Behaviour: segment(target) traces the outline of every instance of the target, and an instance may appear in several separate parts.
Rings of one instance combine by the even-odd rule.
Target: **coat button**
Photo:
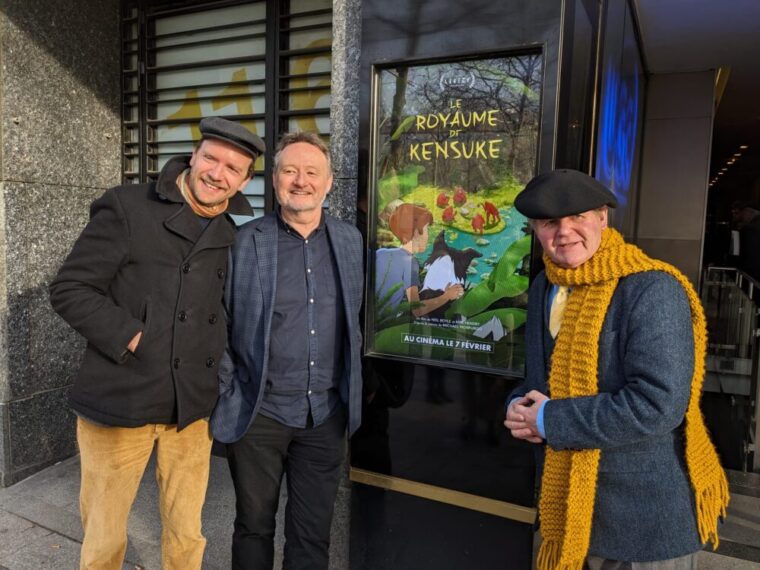
[[[185,311],[180,311],[178,315],[178,319],[182,322],[186,321],[187,317],[187,313],[186,315]]]
[[[214,366],[215,364],[215,359],[211,357],[209,357],[206,361],[206,367],[210,368]]]
[[[217,322],[217,318],[216,314],[211,314],[208,320],[210,324],[214,324]]]
[[[182,271],[185,273],[188,273],[190,269],[190,264],[188,263],[184,263],[182,267]]]
[[[224,277],[224,273],[223,269],[219,268],[218,270],[217,268],[217,275],[219,279],[223,279]]]
[[[173,362],[173,367],[176,369],[178,369],[180,365],[180,360],[179,358],[175,358]]]

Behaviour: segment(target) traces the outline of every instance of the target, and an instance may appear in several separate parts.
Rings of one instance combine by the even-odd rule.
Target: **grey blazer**
[[[648,561],[669,559],[695,552],[701,548],[696,524],[694,500],[683,458],[683,420],[690,393],[690,381],[693,371],[693,337],[688,300],[682,288],[674,278],[662,272],[644,272],[621,279],[610,304],[600,336],[598,371],[599,395],[550,401],[545,405],[544,422],[547,444],[556,450],[595,448],[602,449],[589,555],[623,561]],[[547,394],[547,381],[553,342],[548,332],[546,310],[547,279],[543,271],[534,281],[530,289],[526,334],[526,380],[509,398],[521,395],[534,388]]]
[[[225,306],[228,328],[228,343],[219,368],[220,391],[219,400],[210,420],[213,436],[222,443],[229,443],[239,440],[247,431],[258,411],[267,375],[271,324],[276,290],[278,232],[276,214],[273,213],[243,225],[238,232],[231,254],[225,291]],[[362,243],[361,236],[355,227],[325,214],[328,238],[337,263],[346,319],[344,370],[340,386],[340,395],[347,407],[349,435],[360,425],[362,381],[360,356],[361,340],[359,317],[363,288]]]

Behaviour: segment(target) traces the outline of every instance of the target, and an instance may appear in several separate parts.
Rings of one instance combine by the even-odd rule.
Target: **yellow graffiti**
[[[186,92],[183,103],[177,111],[167,117],[168,120],[179,119],[190,119],[197,120],[201,116],[201,109],[197,89],[191,89]],[[192,141],[199,140],[201,135],[197,124],[191,125]],[[169,125],[170,130],[182,125]]]
[[[229,85],[218,95],[221,97],[233,95],[241,95],[231,99],[217,99],[212,101],[212,106],[215,111],[230,105],[236,105],[238,115],[252,115],[254,111],[252,98],[247,85]],[[231,82],[234,83],[247,81],[246,69],[242,68],[233,72]],[[255,128],[254,124],[253,132],[257,135]]]
[[[236,115],[252,115],[254,111],[253,98],[247,85],[228,85],[219,93],[218,98],[212,99],[212,108],[216,111],[222,108],[233,105],[236,107]],[[168,120],[180,119],[185,120],[197,120],[203,116],[197,89],[191,89],[185,92],[184,100],[178,110],[167,117]],[[231,78],[231,83],[244,82],[248,80],[245,68],[240,68],[233,72]],[[191,127],[192,141],[200,140],[201,135],[197,124],[193,124]],[[251,132],[258,134],[255,121],[241,121]],[[170,130],[185,125],[169,125]],[[229,98],[222,98],[231,95],[239,95],[239,97]]]
[[[330,78],[322,78],[310,84],[307,79],[292,80],[291,88],[311,87],[311,90],[292,93],[292,110],[303,110],[314,109],[319,99],[329,92],[330,84]],[[329,54],[328,55],[311,56],[293,57],[292,62],[292,75],[307,74],[314,62],[320,58],[330,58]],[[318,132],[316,117],[297,117],[296,121],[299,129],[308,132]],[[331,46],[331,41],[329,37],[310,42],[308,48]]]
[[[211,99],[213,111],[229,106],[236,106],[236,115],[251,115],[255,113],[253,98],[248,85],[240,84],[247,81],[246,68],[240,68],[233,72],[229,83],[216,97]],[[315,108],[319,99],[330,92],[330,77],[315,80],[306,78],[291,80],[290,88],[309,88],[305,90],[292,93],[290,110],[307,110]],[[203,115],[197,89],[190,89],[185,92],[183,101],[178,110],[166,117],[169,120],[198,121]],[[296,57],[291,59],[291,75],[304,75],[309,73],[313,63],[321,58],[325,58],[330,62],[330,54]],[[295,117],[298,128],[303,131],[318,132],[316,117]],[[308,48],[331,46],[331,38],[322,38],[308,43]],[[259,134],[256,123],[253,119],[240,122],[253,133]],[[197,124],[192,124],[190,128],[193,141],[200,140],[201,134]],[[169,129],[186,126],[184,124],[167,125]]]

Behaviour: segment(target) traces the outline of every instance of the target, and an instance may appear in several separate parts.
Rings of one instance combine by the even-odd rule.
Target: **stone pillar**
[[[698,287],[700,279],[709,176],[714,109],[715,71],[687,73],[655,74],[649,80],[644,130],[637,230],[636,235],[637,243],[647,254],[675,265]]]
[[[47,286],[87,220],[89,203],[107,188],[119,182],[121,176],[119,0],[60,0],[56,2],[31,2],[27,0],[6,0],[0,8],[0,249],[0,485],[7,486],[75,452],[75,416],[70,412],[66,399],[82,354],[83,342],[49,307]]]
[[[359,62],[361,46],[361,0],[333,0],[333,31],[331,85],[331,103],[330,114],[331,136],[330,143],[334,174],[333,188],[330,195],[329,212],[335,216],[350,222],[354,222],[356,215],[358,167],[359,114],[359,99],[360,91]]]
[[[351,223],[355,222],[357,203],[360,79],[359,74],[360,69],[361,33],[361,0],[333,0],[333,40],[331,82],[331,106],[330,113],[331,135],[330,145],[333,162],[334,180],[329,203],[330,213]],[[348,479],[348,464],[337,497],[331,535],[330,568],[334,570],[349,568],[350,502],[350,483]]]

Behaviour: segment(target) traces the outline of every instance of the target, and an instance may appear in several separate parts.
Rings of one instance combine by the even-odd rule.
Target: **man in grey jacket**
[[[728,499],[727,481],[708,437],[699,408],[706,347],[706,329],[703,311],[693,287],[676,268],[647,256],[608,226],[608,207],[616,207],[616,198],[596,180],[577,171],[559,170],[533,178],[514,204],[529,219],[544,252],[545,271],[536,276],[530,290],[526,336],[526,381],[509,398],[505,424],[514,437],[542,445],[545,455],[539,510],[543,540],[537,562],[539,570],[559,568],[622,569],[696,569],[696,554],[708,540],[717,545],[717,518],[724,514]]]
[[[80,565],[82,569],[121,569],[126,547],[128,515],[149,457],[156,447],[162,526],[163,568],[181,570],[200,569],[205,542],[201,532],[201,511],[208,481],[211,440],[207,420],[218,397],[217,366],[225,345],[226,332],[221,301],[227,268],[227,253],[236,232],[227,214],[250,214],[251,209],[241,191],[252,177],[255,159],[265,150],[262,141],[241,125],[218,117],[200,121],[202,140],[190,156],[174,157],[164,166],[156,182],[112,188],[92,204],[90,219],[49,289],[53,308],[88,341],[86,353],[69,399],[78,418],[77,437],[81,460],[80,508],[84,530]]]

